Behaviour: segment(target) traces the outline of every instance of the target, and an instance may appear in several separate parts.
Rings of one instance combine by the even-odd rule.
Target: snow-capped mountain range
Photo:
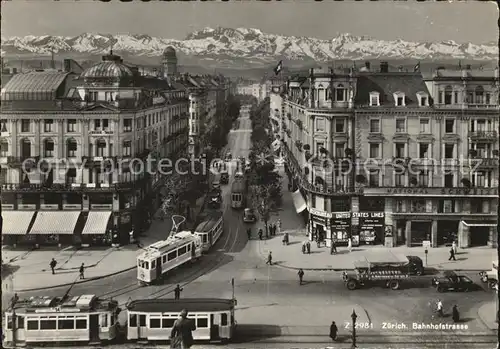
[[[183,40],[177,40],[133,34],[97,34],[85,33],[75,37],[53,36],[33,36],[2,38],[2,55],[20,54],[49,55],[52,50],[59,55],[66,52],[88,54],[103,54],[112,49],[118,52],[126,52],[131,55],[150,57],[160,56],[167,46],[173,46],[178,53],[209,60],[226,61],[242,59],[263,62],[274,62],[279,59],[290,60],[311,60],[323,62],[339,59],[430,59],[434,60],[455,59],[492,60],[498,58],[498,48],[495,42],[483,44],[460,44],[453,41],[416,43],[401,40],[389,41],[343,34],[328,40],[306,37],[286,36],[264,33],[258,29],[239,28],[235,29],[218,27],[205,29],[193,32]]]

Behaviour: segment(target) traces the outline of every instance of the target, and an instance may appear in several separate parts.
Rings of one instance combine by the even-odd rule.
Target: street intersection
[[[493,301],[494,296],[492,292],[482,288],[474,292],[438,294],[430,285],[430,278],[423,277],[421,284],[396,291],[377,287],[348,291],[341,279],[340,273],[330,270],[306,271],[304,286],[298,284],[297,269],[266,265],[262,250],[272,241],[260,241],[255,238],[255,233],[261,226],[259,222],[251,226],[254,236],[249,242],[246,231],[248,227],[242,220],[242,212],[230,209],[230,183],[222,187],[223,203],[225,218],[225,233],[209,254],[196,264],[182,267],[166,277],[163,284],[147,287],[138,287],[135,269],[109,277],[72,286],[71,294],[93,294],[116,299],[124,306],[131,299],[173,297],[173,289],[178,284],[183,285],[182,298],[197,297],[232,298],[231,278],[235,280],[234,294],[238,302],[236,317],[238,324],[238,336],[241,341],[252,341],[251,348],[266,347],[278,348],[284,343],[301,343],[295,347],[324,347],[328,345],[337,348],[344,348],[351,339],[352,325],[351,314],[356,311],[358,343],[363,346],[404,343],[409,347],[416,341],[443,348],[446,341],[452,342],[458,339],[479,345],[486,341],[491,348],[496,341],[496,337],[477,315],[480,305]],[[445,313],[449,314],[453,305],[458,304],[465,330],[412,330],[412,324],[452,323],[451,317],[436,320],[433,316],[434,305],[439,297],[444,303]],[[228,146],[234,158],[247,157],[250,149],[251,122],[247,116],[242,116],[238,130],[229,134]],[[284,206],[279,215],[284,230],[303,229],[303,223],[294,211],[290,193],[283,189]],[[332,344],[328,336],[328,327],[335,320],[339,328],[339,343]],[[63,296],[68,286],[43,291],[44,296]],[[282,260],[289,254],[298,255],[297,248],[288,253],[285,246],[277,253]],[[409,329],[394,329],[384,328],[385,324],[407,325]],[[41,295],[42,291],[21,293],[21,297]],[[468,272],[469,276],[479,285],[477,272]],[[237,348],[249,347],[244,343],[230,346]],[[279,244],[274,243],[273,252],[280,248]]]

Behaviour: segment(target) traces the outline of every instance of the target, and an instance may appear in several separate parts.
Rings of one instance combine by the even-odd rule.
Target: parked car
[[[457,291],[462,292],[466,292],[474,290],[478,288],[474,283],[469,277],[463,275],[459,275],[452,271],[446,271],[442,277],[436,277],[432,279],[432,285],[436,288],[438,292]]]
[[[228,184],[229,180],[229,174],[227,170],[222,170],[220,174],[220,183],[223,184]]]
[[[246,223],[255,223],[256,219],[256,217],[253,210],[249,208],[247,208],[244,210],[243,221]]]

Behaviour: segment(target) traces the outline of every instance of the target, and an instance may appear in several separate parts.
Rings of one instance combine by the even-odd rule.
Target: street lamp
[[[351,348],[356,348],[356,322],[357,316],[354,309],[351,315],[352,321],[352,344]]]

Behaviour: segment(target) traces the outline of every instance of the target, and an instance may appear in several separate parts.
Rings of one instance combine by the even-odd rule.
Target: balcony
[[[476,158],[464,159],[465,165],[476,169],[497,169],[499,166],[500,162],[498,158]]]
[[[478,140],[493,141],[497,141],[498,139],[498,133],[495,131],[479,131],[475,132],[469,132],[468,137],[472,140]]]
[[[94,166],[100,166],[103,164],[109,165],[107,166],[110,167],[112,166],[115,167],[117,166],[119,162],[119,158],[116,156],[97,156],[91,157],[87,156],[83,156],[82,158],[82,162],[86,168]]]
[[[460,103],[450,104],[440,103],[436,103],[435,102],[434,107],[441,109],[473,109],[471,110],[478,109],[482,109],[491,110],[500,109],[500,106],[497,104],[488,104],[466,103]]]

